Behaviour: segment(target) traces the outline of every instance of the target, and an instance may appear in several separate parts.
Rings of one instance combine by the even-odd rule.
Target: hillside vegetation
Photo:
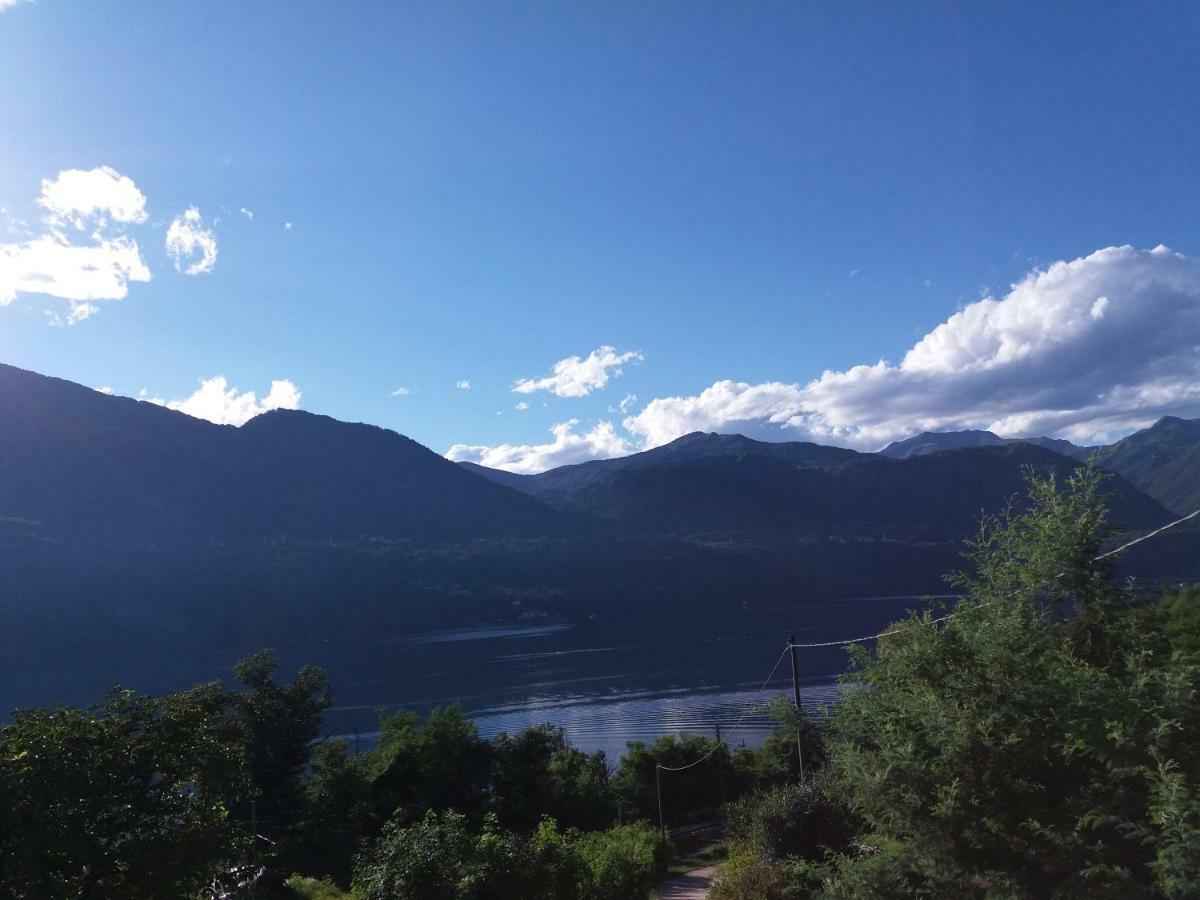
[[[852,649],[845,700],[819,723],[778,704],[779,729],[761,749],[730,752],[710,739],[686,736],[632,744],[618,765],[571,747],[561,731],[546,725],[485,742],[456,708],[383,716],[379,744],[361,756],[319,726],[332,694],[326,674],[311,668],[280,684],[269,651],[238,662],[233,689],[213,682],[158,698],[115,690],[93,708],[22,709],[0,731],[0,867],[8,897],[335,897],[350,888],[357,898],[644,900],[669,857],[655,823],[682,824],[726,812],[732,852],[713,889],[717,900],[781,900],[794,897],[1195,897],[1200,890],[1200,627],[1200,591],[1176,591],[1149,606],[1112,579],[1110,561],[1094,561],[1109,531],[1101,474],[1089,468],[1059,483],[1032,476],[1026,506],[985,520],[968,549],[969,568],[952,579],[968,593],[951,612],[915,615],[894,625],[876,647]]]

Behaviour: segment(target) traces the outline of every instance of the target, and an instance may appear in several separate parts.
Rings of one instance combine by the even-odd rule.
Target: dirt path
[[[674,877],[663,882],[659,888],[660,900],[704,900],[716,870],[715,865],[695,870],[683,875]]]

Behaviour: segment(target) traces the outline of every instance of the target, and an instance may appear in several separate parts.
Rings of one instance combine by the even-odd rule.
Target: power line
[[[729,737],[738,730],[749,715],[756,710],[752,705],[736,722],[728,735],[718,740],[708,752],[693,762],[681,767],[670,767],[656,764],[657,769],[670,772],[679,772],[687,770],[707,760],[723,745],[727,745]],[[769,674],[762,684],[754,693],[761,693],[773,679],[784,658],[790,651],[790,647],[785,646]]]
[[[892,629],[887,631],[856,638],[830,641],[798,644],[790,640],[772,669],[766,680],[756,693],[761,692],[773,678],[785,655],[796,649],[808,649],[851,645],[894,635],[900,633],[901,629]],[[1161,534],[1200,515],[1200,508],[1189,514],[1164,525],[1144,535],[1127,542],[1090,560],[1094,563],[1112,557]],[[719,739],[709,751],[693,762],[681,767],[669,767],[656,764],[656,785],[660,771],[677,772],[685,771],[704,762],[714,754],[719,747],[726,743],[726,739]],[[958,611],[930,620],[928,624],[937,624],[954,618],[959,612]],[[750,709],[740,718],[730,733],[734,733],[753,709]],[[661,787],[658,786],[658,799],[661,825],[662,816]]]
[[[1114,549],[1092,558],[1090,562],[1095,563],[1116,555],[1200,515],[1200,508],[1191,513],[1162,526],[1144,535],[1123,544]],[[850,645],[897,634],[901,629],[893,629],[883,632],[857,638],[801,644],[791,644],[797,649],[807,649]],[[957,615],[957,611],[932,620],[928,624],[935,624],[949,620]]]

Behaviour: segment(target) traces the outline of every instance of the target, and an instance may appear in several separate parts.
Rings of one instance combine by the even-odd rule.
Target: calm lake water
[[[910,609],[924,608],[927,599],[907,597],[841,599],[828,604],[776,608],[731,615],[645,616],[632,620],[465,629],[379,639],[387,651],[348,656],[327,641],[336,700],[326,719],[331,733],[344,735],[365,751],[377,731],[377,710],[412,709],[422,713],[435,706],[457,703],[476,721],[484,738],[546,722],[562,726],[573,744],[585,750],[604,750],[612,760],[622,755],[629,740],[651,741],[660,735],[687,732],[713,736],[718,725],[733,746],[760,744],[773,722],[760,707],[774,695],[791,696],[791,667],[784,651],[790,633],[802,644],[859,637],[878,631]],[[799,650],[798,664],[803,704],[812,711],[835,701],[840,688],[836,678],[848,668],[845,648]],[[778,661],[778,667],[764,690],[759,690]]]

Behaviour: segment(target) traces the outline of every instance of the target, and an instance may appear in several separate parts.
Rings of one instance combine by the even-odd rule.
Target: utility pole
[[[721,804],[723,808],[726,803],[725,770],[724,759],[720,759],[720,771],[719,776]],[[716,738],[718,746],[722,743],[721,736],[721,730],[719,722],[715,724]]]
[[[794,701],[795,707],[798,712],[802,709],[799,683],[798,676],[798,667],[796,649],[796,643],[795,634],[789,635],[789,644],[794,694]]]
[[[797,731],[796,735],[800,774],[802,781],[804,777],[804,766],[802,742],[799,717],[803,714],[798,674],[797,651],[795,635],[791,634],[789,638],[789,644],[795,707],[797,715]]]
[[[666,833],[664,821],[661,788],[661,765],[656,764],[656,788],[660,826],[660,834],[665,841]]]

